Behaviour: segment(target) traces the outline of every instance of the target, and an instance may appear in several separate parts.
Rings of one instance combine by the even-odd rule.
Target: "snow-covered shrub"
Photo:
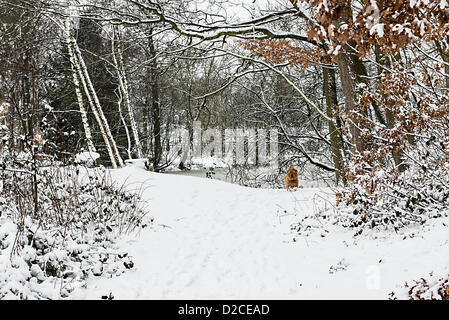
[[[75,155],[75,160],[74,160],[76,164],[80,164],[84,165],[88,167],[92,167],[96,166],[97,163],[99,158],[100,158],[100,154],[96,152],[89,152],[85,151],[87,152],[81,152]]]
[[[384,75],[380,81],[379,90],[373,93],[369,88],[364,88],[361,104],[368,109],[381,106],[385,110],[386,124],[368,121],[361,113],[358,116],[364,150],[353,154],[346,170],[348,187],[338,191],[338,201],[347,206],[341,209],[347,213],[352,213],[352,217],[346,221],[350,226],[371,227],[380,225],[391,226],[396,229],[411,223],[423,223],[428,219],[447,214],[449,202],[449,131],[447,125],[449,118],[449,97],[436,91],[433,95],[418,85],[419,81],[428,83],[437,89],[443,81],[438,75],[418,74],[412,70],[395,65],[396,72]],[[413,91],[413,99],[408,98]]]
[[[65,161],[70,159],[71,155],[77,153],[81,145],[84,145],[84,136],[80,135],[73,122],[63,114],[55,112],[55,110],[47,103],[44,107],[44,112],[45,114],[39,123],[39,127],[42,133],[43,139],[41,148],[43,152],[51,155],[61,161]]]
[[[233,165],[227,167],[226,177],[230,182],[244,186],[255,188],[267,187],[270,188],[278,188],[283,187],[283,174],[280,174],[280,170],[274,169],[271,167],[258,167],[251,165]]]
[[[138,228],[146,227],[151,221],[145,222],[146,206],[138,193],[126,191],[125,185],[115,185],[104,168],[87,168],[80,166],[61,166],[56,164],[40,166],[27,154],[11,157],[4,153],[0,165],[0,178],[1,182],[0,197],[0,298],[41,299],[66,297],[76,288],[84,285],[88,276],[117,276],[134,265],[127,253],[118,251],[115,245],[115,239],[121,234],[130,232]]]
[[[289,226],[292,233],[294,242],[296,242],[298,236],[307,237],[318,237],[322,238],[326,237],[329,232],[330,227],[338,223],[338,219],[337,218],[340,213],[337,211],[332,198],[330,198],[328,194],[319,192],[315,194],[311,200],[313,204],[312,208],[305,208],[301,206],[301,200],[295,200],[296,203],[293,209],[287,210],[284,209],[283,212],[278,212],[278,216],[286,216],[291,215],[297,217],[297,221]],[[305,211],[309,214],[304,214]]]
[[[124,252],[119,251],[115,245],[112,237],[108,240],[101,240],[104,236],[100,229],[90,229],[82,233],[69,232],[62,237],[56,227],[46,230],[42,228],[30,217],[26,218],[23,225],[23,230],[20,230],[10,215],[0,218],[0,299],[56,299],[68,297],[74,289],[85,286],[86,279],[93,276],[102,276],[109,277],[118,276],[127,270],[133,267],[132,259]]]
[[[389,181],[387,177],[379,178],[372,178],[373,184],[380,184],[379,190],[367,191],[363,185],[358,184],[353,186],[351,194],[346,201],[346,205],[340,206],[342,220],[345,225],[352,227],[373,227],[380,226],[391,227],[397,230],[405,225],[413,223],[418,224],[424,224],[428,219],[441,217],[448,214],[449,198],[449,190],[447,187],[446,174],[441,172],[447,170],[447,168],[435,168],[432,175],[435,175],[435,179],[427,175],[421,173],[415,174],[421,168],[410,167],[407,171],[397,175],[394,181]],[[346,190],[337,195],[340,196],[346,192]]]
[[[441,276],[435,275],[432,271],[427,277],[423,277],[417,280],[414,280],[410,282],[406,282],[404,285],[403,292],[394,292],[390,293],[390,299],[394,300],[403,298],[413,300],[449,300],[449,275]]]

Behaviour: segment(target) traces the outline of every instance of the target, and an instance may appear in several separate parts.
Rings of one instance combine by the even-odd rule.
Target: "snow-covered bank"
[[[146,217],[145,204],[140,198],[138,193],[127,192],[108,177],[102,168],[85,169],[78,167],[54,165],[36,170],[37,190],[33,188],[27,171],[15,172],[14,176],[3,174],[3,182],[0,197],[0,299],[52,299],[67,298],[76,287],[84,286],[87,278],[98,276],[109,277],[120,274],[133,267],[133,261],[115,245],[115,240],[121,235],[135,229],[151,227],[151,217]]]
[[[387,299],[392,291],[403,292],[404,282],[427,275],[431,272],[444,273],[449,265],[449,246],[448,219],[443,218],[430,221],[419,230],[405,229],[396,234],[389,232],[368,232],[354,238],[354,230],[346,229],[329,223],[319,224],[307,234],[298,235],[290,226],[306,215],[313,215],[327,210],[332,213],[333,194],[327,189],[300,189],[295,192],[269,189],[252,189],[210,179],[152,173],[144,170],[140,163],[121,169],[112,171],[112,175],[119,183],[126,180],[130,186],[140,187],[143,182],[143,196],[148,202],[150,214],[155,217],[155,227],[141,230],[140,235],[123,237],[119,244],[122,251],[127,252],[134,262],[134,268],[118,277],[89,279],[86,288],[78,288],[71,297],[78,299],[98,299],[111,293],[117,299],[347,299]]]

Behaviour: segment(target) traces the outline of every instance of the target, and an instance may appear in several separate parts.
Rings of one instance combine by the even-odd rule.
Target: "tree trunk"
[[[124,127],[127,139],[128,146],[127,149],[128,159],[132,159],[132,151],[131,153],[132,146],[131,139],[125,118],[123,116],[121,105],[123,100],[120,88],[118,88],[118,100],[117,102],[118,106],[119,116],[121,120]]]
[[[350,141],[352,145],[352,153],[361,153],[365,148],[361,135],[361,131],[359,127],[359,114],[361,110],[356,108],[356,88],[354,68],[354,62],[351,57],[352,50],[349,44],[345,43],[342,47],[337,60],[339,70],[342,89],[345,105],[345,112],[349,115],[348,120],[350,128],[350,134],[351,136]],[[349,20],[352,20],[352,10],[350,6],[348,7],[346,0],[339,0],[339,5],[342,9],[340,18],[339,19],[339,24],[341,25],[349,23]]]
[[[356,110],[356,96],[354,76],[351,66],[351,60],[349,56],[350,49],[348,45],[344,45],[343,50],[340,54],[338,58],[338,66],[340,74],[341,83],[344,100],[346,109],[346,113],[350,115],[349,117],[350,123],[350,129],[352,149],[353,152],[362,152],[364,149],[364,145],[361,136],[361,132],[359,126],[358,116],[359,110]]]
[[[125,102],[127,109],[131,127],[132,132],[136,147],[137,155],[138,158],[142,158],[142,150],[138,132],[136,123],[134,117],[133,112],[130,101],[128,85],[124,63],[123,54],[120,43],[120,39],[119,30],[118,26],[115,26],[114,34],[117,39],[117,51],[119,59],[119,64],[117,61],[114,50],[114,45],[115,39],[112,40],[112,47],[113,51],[112,53],[113,59],[117,69],[118,77],[120,86]]]
[[[81,53],[77,44],[75,42],[74,47],[75,51],[86,81],[91,95],[92,95],[95,106],[99,115],[105,131],[107,137],[111,143],[112,149],[120,167],[123,167],[124,165],[123,161],[120,155],[114,138],[112,134],[107,120],[103,113],[101,105],[97,95],[90,78],[88,71]]]
[[[70,61],[71,65],[72,73],[78,104],[80,110],[81,118],[86,138],[86,142],[88,147],[89,152],[96,152],[96,149],[93,143],[91,133],[90,127],[88,122],[87,113],[85,108],[79,81],[76,70],[75,66],[75,62],[73,50],[72,38],[70,24],[68,17],[65,21],[66,37],[65,37],[69,54]]]
[[[403,152],[397,152],[393,149],[392,155],[395,165],[400,172],[404,172],[407,168],[407,166],[403,164]],[[385,117],[386,123],[384,123],[388,129],[392,129],[395,125],[395,120],[394,115],[391,109],[387,106],[385,106]],[[386,66],[389,68],[391,67],[390,58],[383,56],[380,50],[379,51],[377,45],[376,47],[375,53],[376,61],[378,64]],[[378,73],[381,74],[384,70],[380,67],[378,67]]]
[[[152,161],[153,163],[154,169],[157,173],[162,157],[161,129],[160,112],[160,99],[159,94],[158,71],[156,57],[156,51],[154,45],[152,34],[152,30],[151,29],[149,40],[149,44],[150,56],[152,60],[149,67],[149,82],[152,99],[151,104],[151,108],[148,116],[152,119],[153,129],[153,157]]]
[[[332,156],[336,171],[335,172],[336,182],[337,186],[341,180],[346,187],[347,182],[344,171],[343,146],[340,128],[337,128],[337,124],[338,114],[335,114],[336,108],[338,104],[335,76],[335,70],[331,68],[323,67],[323,92],[326,99],[326,114],[331,120],[328,121]]]
[[[368,77],[368,72],[363,62],[357,54],[356,52],[352,51],[350,57],[352,62],[351,67],[352,65],[352,70],[355,76],[355,80],[357,84],[360,83],[364,83],[368,89],[370,86],[370,82],[367,77]],[[381,109],[379,107],[375,101],[373,100],[372,105],[375,115],[377,119],[381,124],[386,125],[386,120]],[[354,41],[348,41],[353,48],[356,45]],[[368,114],[366,109],[363,114],[368,117]]]
[[[449,52],[447,52],[449,44],[449,37],[446,37],[447,45],[446,44],[445,46],[443,41],[443,46],[440,41],[435,40],[435,44],[440,55],[444,62],[445,62],[444,67],[444,71],[446,75],[445,78],[445,83],[446,89],[449,89]]]
[[[69,52],[73,61],[73,65],[78,73],[79,78],[81,81],[85,94],[93,112],[95,118],[98,124],[108,152],[111,162],[112,168],[117,168],[117,165],[113,151],[105,129],[97,109],[92,99],[92,97],[87,84],[84,72],[82,71],[79,56],[75,54],[77,43],[70,31],[71,29],[66,26],[65,35],[68,39],[68,44]]]

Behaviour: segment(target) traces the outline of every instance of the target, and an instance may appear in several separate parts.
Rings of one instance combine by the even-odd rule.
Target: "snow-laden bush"
[[[75,157],[74,161],[76,164],[80,164],[90,167],[96,166],[97,163],[99,158],[100,158],[100,154],[96,152],[89,152],[85,151],[87,152],[81,152],[75,155]]]
[[[147,226],[152,220],[145,221],[146,207],[139,194],[127,191],[124,185],[116,186],[104,168],[87,168],[79,166],[60,166],[56,164],[40,166],[27,154],[11,157],[4,154],[0,163],[0,177],[1,181],[0,198],[0,299],[10,298],[29,299],[50,299],[66,297],[76,288],[84,285],[88,276],[117,276],[134,265],[127,253],[118,251],[114,243],[117,236]]]
[[[238,184],[244,186],[255,188],[267,187],[276,188],[283,187],[283,174],[279,174],[280,170],[276,170],[271,167],[257,167],[250,165],[236,165],[228,166],[226,174],[226,178],[232,183]]]
[[[402,291],[399,291],[390,293],[390,299],[393,300],[401,299],[418,300],[449,300],[449,274],[442,275],[438,275],[431,271],[427,276],[421,277],[420,279],[411,281],[405,283]]]
[[[82,233],[69,232],[65,237],[60,235],[58,228],[44,230],[30,217],[26,218],[23,226],[24,230],[19,230],[17,225],[11,217],[0,217],[0,299],[56,299],[68,297],[74,289],[85,286],[86,280],[93,276],[104,276],[109,277],[121,275],[125,270],[133,267],[133,262],[127,254],[118,250],[112,238],[106,241],[104,232],[97,228],[90,228]]]
[[[342,225],[358,228],[360,233],[366,227],[371,228],[382,226],[397,230],[407,225],[414,224],[422,225],[429,219],[447,216],[449,212],[449,164],[438,161],[428,161],[425,168],[420,165],[409,164],[408,168],[403,172],[387,172],[379,168],[369,174],[359,175],[350,189],[340,190],[337,194],[337,201],[341,201],[339,208]],[[419,157],[419,150],[409,151],[415,153]]]
[[[359,131],[358,148],[353,147],[348,153],[345,174],[349,185],[338,193],[340,202],[348,206],[345,210],[351,213],[350,226],[371,227],[381,225],[390,226],[396,229],[411,223],[424,223],[427,219],[447,213],[449,202],[449,131],[447,126],[449,119],[449,99],[444,88],[444,77],[437,73],[428,73],[426,68],[420,72],[415,67],[405,68],[401,63],[392,61],[391,70],[380,75],[378,89],[373,91],[371,86],[359,85],[361,96],[359,103],[361,111],[357,110],[344,117],[343,137],[349,142],[353,141],[350,128],[355,120]],[[377,121],[369,120],[367,114],[375,109],[381,111],[376,117]],[[420,84],[426,83],[433,88],[432,94]]]

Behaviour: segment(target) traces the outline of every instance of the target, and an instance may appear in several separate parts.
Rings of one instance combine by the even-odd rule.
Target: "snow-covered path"
[[[351,232],[323,232],[315,237],[300,237],[293,243],[289,224],[301,215],[313,213],[317,206],[325,206],[327,202],[320,200],[326,190],[302,189],[292,193],[281,190],[255,189],[242,187],[214,180],[174,175],[151,173],[136,167],[129,167],[113,172],[114,177],[119,181],[145,184],[144,196],[149,202],[150,214],[155,217],[156,228],[152,229],[143,229],[138,237],[125,237],[120,244],[121,248],[128,252],[136,267],[121,276],[110,279],[98,278],[88,281],[88,289],[76,290],[73,299],[97,299],[112,292],[116,299],[235,299],[366,298],[387,298],[387,293],[409,276],[416,276],[431,270],[434,265],[448,265],[449,258],[439,252],[449,249],[448,236],[435,240],[443,246],[435,250],[423,239],[363,241],[355,245]],[[404,244],[408,249],[407,254],[403,253]],[[434,235],[441,238],[441,232]]]

